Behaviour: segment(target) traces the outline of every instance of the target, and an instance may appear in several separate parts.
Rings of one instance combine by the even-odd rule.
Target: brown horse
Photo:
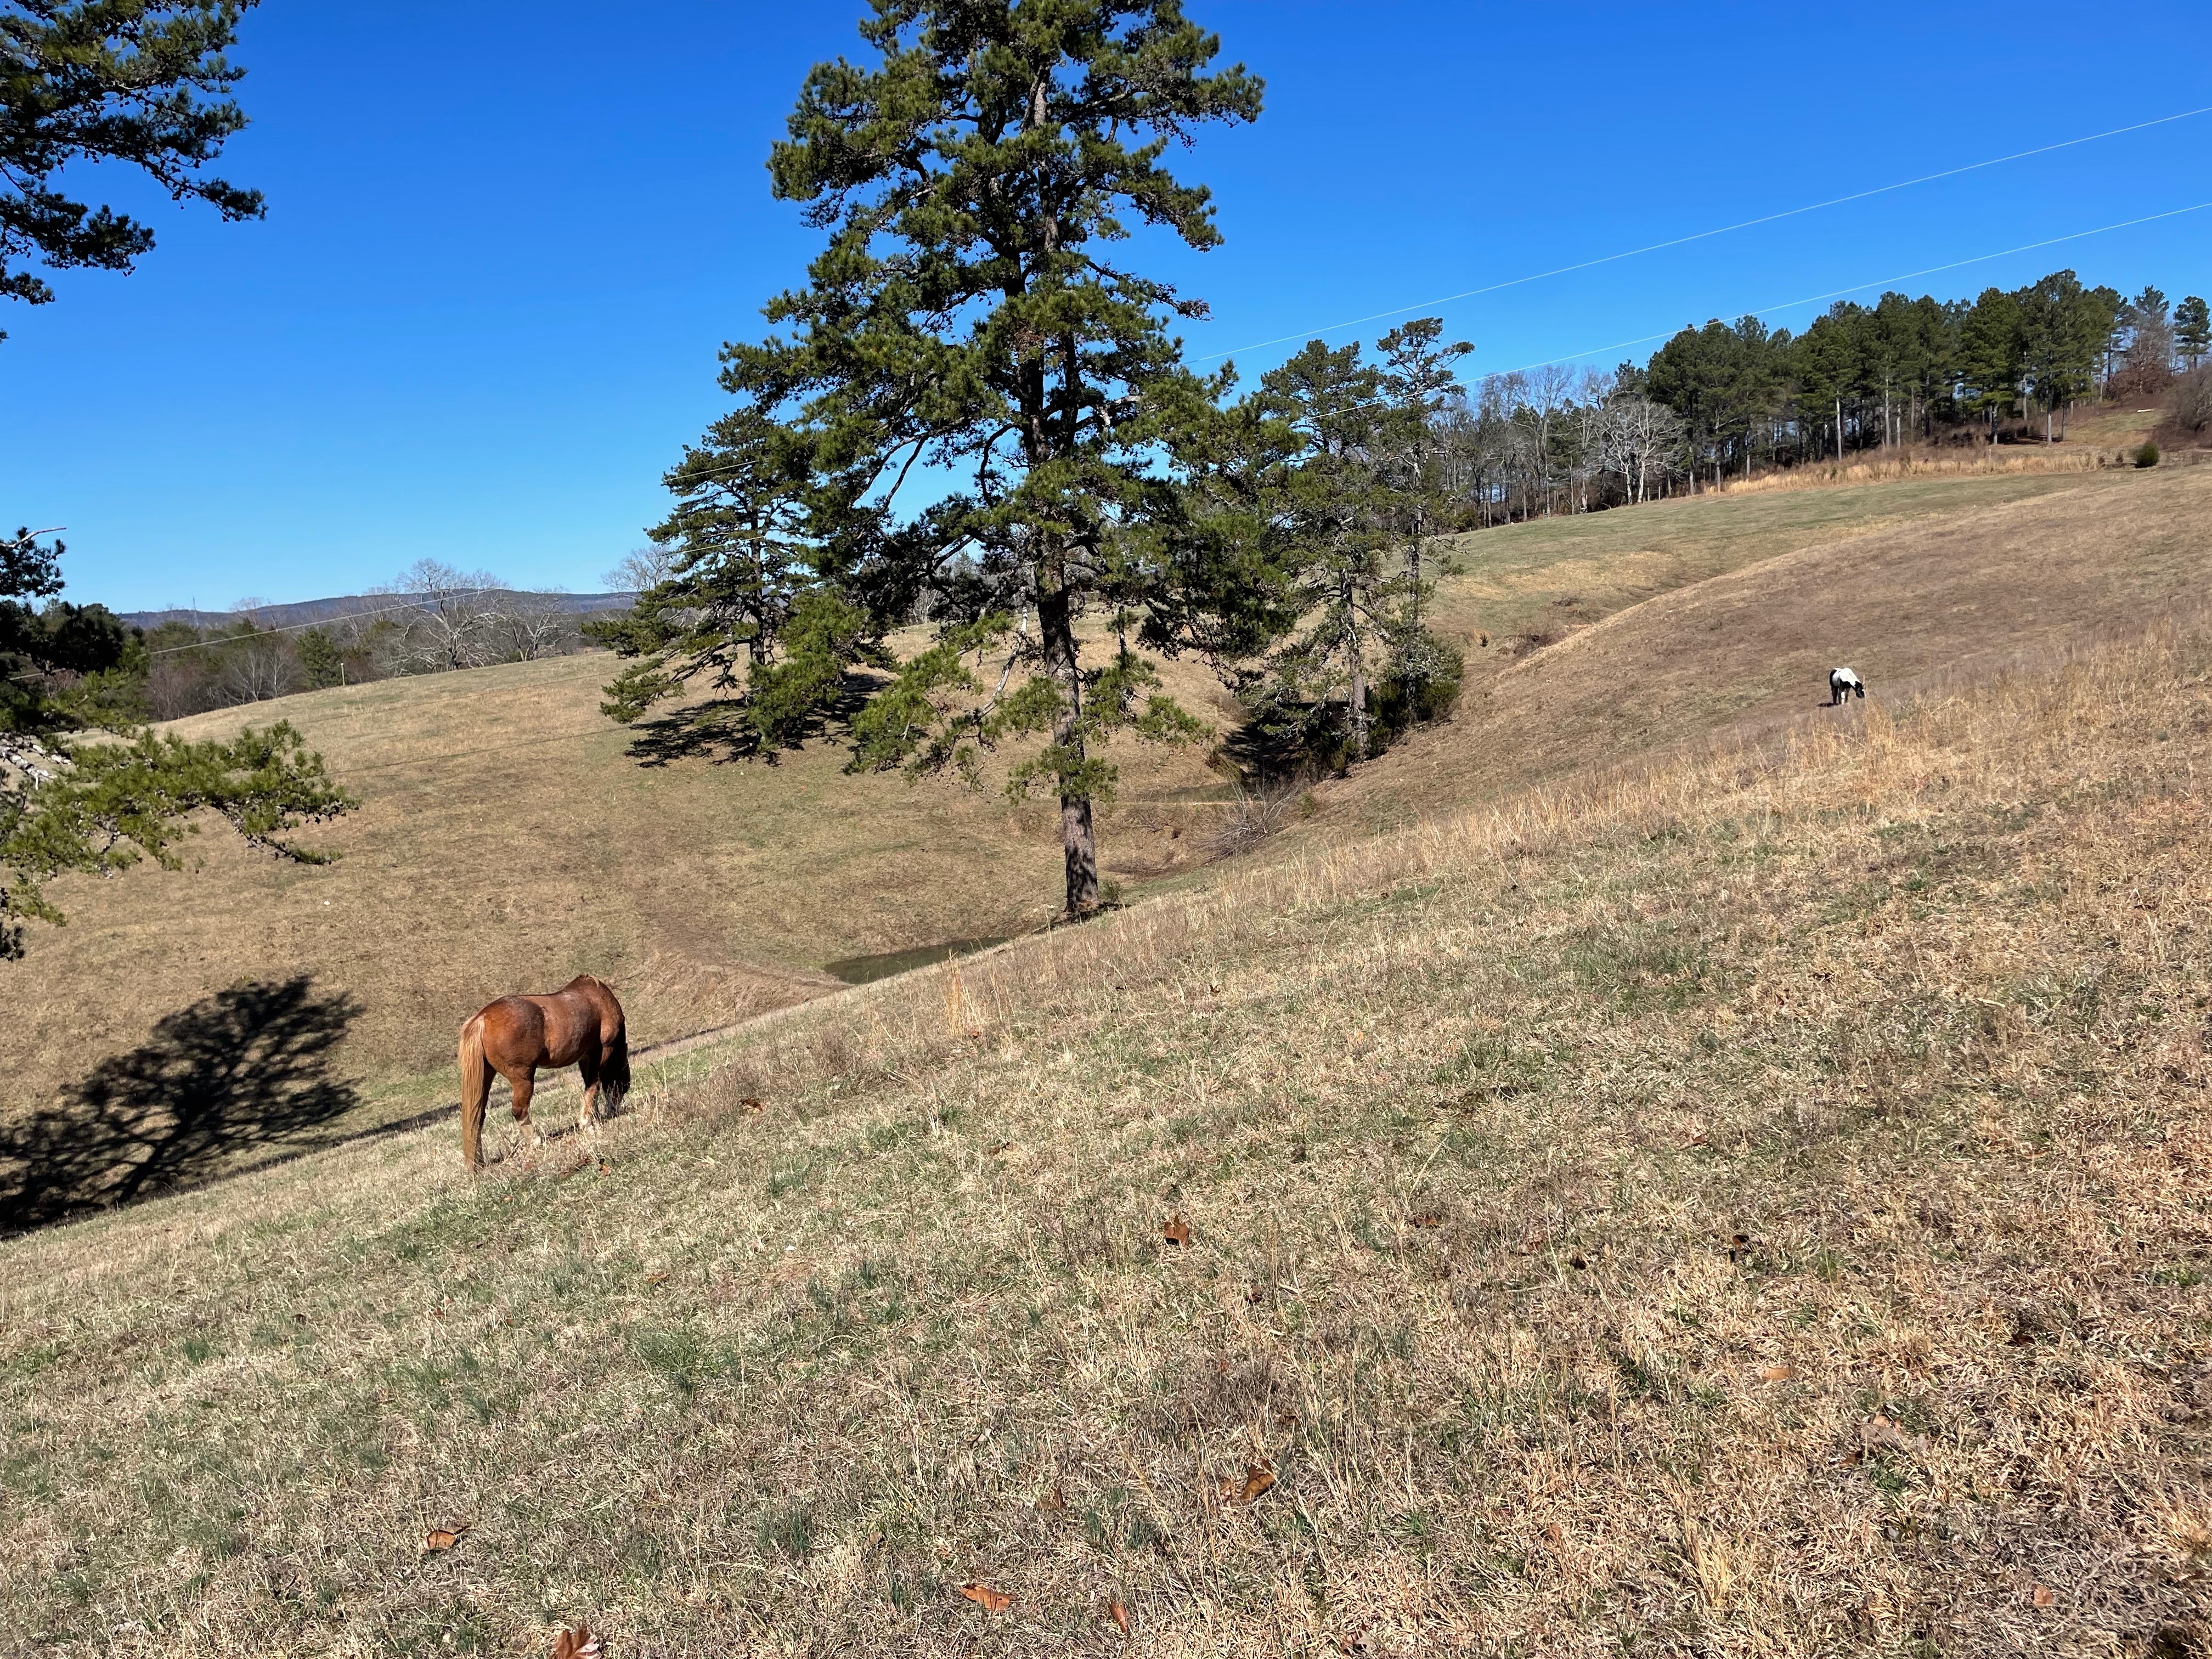
[[[537,1068],[578,1066],[584,1092],[579,1127],[586,1127],[617,1104],[630,1086],[630,1073],[623,1010],[609,987],[588,975],[580,975],[559,991],[547,995],[512,995],[501,998],[471,1018],[461,1029],[458,1056],[462,1084],[461,1119],[465,1164],[472,1170],[481,1166],[481,1133],[494,1070],[508,1080],[513,1089],[513,1117],[527,1123]]]

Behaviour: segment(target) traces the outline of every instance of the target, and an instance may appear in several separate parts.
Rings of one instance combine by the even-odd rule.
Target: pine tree
[[[1392,506],[1384,441],[1392,416],[1377,368],[1364,362],[1358,343],[1333,349],[1316,339],[1262,378],[1253,404],[1265,416],[1289,427],[1299,443],[1295,462],[1281,477],[1271,514],[1284,534],[1278,554],[1289,586],[1285,611],[1298,620],[1275,641],[1253,702],[1259,724],[1279,741],[1310,750],[1341,745],[1344,763],[1368,759],[1372,745],[1370,695],[1377,668],[1392,653],[1407,623],[1407,578],[1392,566]]]
[[[1832,421],[1836,458],[1842,459],[1846,434],[1843,410],[1844,400],[1855,393],[1863,373],[1855,319],[1860,308],[1841,302],[1812,323],[1796,341],[1792,358],[1802,420],[1809,419],[1816,428]]]
[[[2059,410],[2087,392],[2093,386],[2097,352],[2109,331],[2110,318],[2101,304],[2069,269],[2046,276],[2015,295],[2020,331],[2020,363],[2023,383],[2043,405],[2046,443],[2052,441],[2054,417]]]
[[[1376,342],[1384,365],[1377,380],[1378,389],[1389,403],[1389,415],[1379,434],[1401,531],[1404,537],[1408,573],[1407,596],[1412,625],[1418,628],[1425,589],[1424,557],[1425,542],[1437,532],[1446,492],[1440,473],[1444,443],[1437,423],[1444,409],[1460,390],[1454,363],[1474,350],[1471,342],[1443,343],[1442,319],[1427,317],[1403,324]]]
[[[856,667],[892,667],[873,618],[836,592],[817,528],[809,441],[746,406],[724,416],[665,478],[678,503],[667,520],[647,533],[669,556],[668,574],[640,595],[632,611],[586,624],[586,633],[635,663],[609,686],[603,713],[629,723],[698,678],[725,696],[684,721],[683,747],[720,738],[740,754],[774,755],[800,743],[850,690],[848,682]]]
[[[344,656],[336,639],[324,629],[313,628],[302,631],[295,647],[301,669],[310,689],[325,689],[338,685],[344,682]]]
[[[194,813],[212,811],[251,844],[298,862],[325,861],[287,837],[303,823],[330,819],[354,805],[287,723],[228,741],[190,743],[138,729],[103,680],[128,662],[136,640],[105,610],[51,601],[59,589],[62,547],[21,532],[0,541],[0,960],[21,955],[26,918],[58,924],[64,918],[43,894],[46,882],[70,871],[114,872],[146,856],[169,869],[179,867],[174,848]],[[108,730],[106,741],[79,742],[71,735],[95,726]]]
[[[2175,345],[2187,367],[2193,371],[2212,354],[2212,310],[2202,296],[2186,296],[2174,307],[2172,320]]]
[[[125,215],[76,202],[58,185],[88,176],[74,170],[87,161],[118,161],[136,166],[177,200],[202,199],[231,221],[261,216],[261,197],[202,173],[246,119],[228,93],[243,73],[225,58],[247,0],[39,0],[0,9],[0,295],[41,305],[54,298],[46,282],[9,263],[33,257],[50,267],[128,270],[155,243],[151,229]]]
[[[1045,788],[1060,800],[1066,913],[1089,915],[1099,902],[1094,810],[1116,778],[1098,749],[1120,729],[1160,741],[1189,741],[1204,729],[1157,690],[1157,668],[1130,648],[1125,626],[1103,664],[1086,665],[1078,625],[1087,611],[1138,617],[1154,639],[1181,613],[1146,526],[1176,508],[1160,454],[1205,415],[1212,391],[1185,368],[1169,320],[1204,315],[1202,306],[1111,256],[1139,222],[1203,251],[1219,241],[1207,191],[1174,178],[1160,158],[1202,124],[1255,119],[1262,88],[1241,66],[1209,73],[1219,43],[1186,19],[1176,0],[873,0],[860,29],[876,61],[823,63],[811,71],[769,164],[775,191],[829,235],[808,281],[767,307],[781,335],[726,349],[723,383],[758,418],[805,438],[805,518],[818,574],[884,627],[928,610],[939,638],[868,692],[849,724],[855,768],[980,776],[984,752],[1018,738],[1041,741],[1008,777],[1010,789]],[[915,512],[904,489],[920,471],[942,497]]]
[[[2023,330],[2019,296],[1992,287],[1982,292],[1961,321],[1960,334],[1960,372],[1966,388],[1966,406],[1984,415],[1989,424],[1989,442],[1996,443],[1997,422],[2017,399],[2023,371]]]

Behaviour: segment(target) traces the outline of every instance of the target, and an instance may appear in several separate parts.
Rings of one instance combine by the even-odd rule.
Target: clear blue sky
[[[0,380],[10,432],[0,452],[0,517],[69,526],[70,595],[126,608],[352,592],[428,555],[527,585],[589,588],[662,512],[659,473],[723,404],[714,381],[718,343],[760,330],[759,304],[799,273],[813,237],[769,196],[763,161],[809,63],[856,49],[854,0],[635,0],[617,9],[553,0],[266,0],[246,25],[242,99],[253,120],[219,170],[268,194],[267,221],[238,227],[155,203],[160,245],[135,276],[64,275],[53,307],[1,306]],[[1249,372],[1292,349],[1242,347],[1923,173],[2212,103],[2212,51],[2185,7],[2124,13],[2032,0],[1869,10],[1762,5],[1189,0],[1189,10],[1268,82],[1267,112],[1257,127],[1206,137],[1177,166],[1215,187],[1226,246],[1168,262],[1215,314],[1188,336],[1194,356],[1234,349]],[[2212,198],[2212,114],[1444,307],[1485,369],[1517,366]],[[1943,295],[2019,283],[2063,264],[2127,290],[2212,291],[2212,210],[1903,283]],[[95,198],[139,205],[144,192],[118,176]],[[1387,321],[1333,335],[1371,339]]]

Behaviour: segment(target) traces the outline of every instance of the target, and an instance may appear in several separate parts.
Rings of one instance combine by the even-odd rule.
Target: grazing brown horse
[[[465,1164],[472,1170],[481,1166],[481,1133],[493,1072],[507,1079],[512,1086],[514,1119],[528,1122],[536,1069],[578,1066],[584,1092],[580,1128],[587,1127],[620,1102],[631,1083],[623,1013],[611,988],[590,975],[581,974],[557,992],[544,995],[510,995],[497,1000],[471,1018],[461,1029],[458,1058],[462,1081],[461,1118]]]

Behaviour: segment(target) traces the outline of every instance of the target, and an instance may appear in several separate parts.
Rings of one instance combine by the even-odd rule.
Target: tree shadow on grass
[[[1332,710],[1318,704],[1301,708],[1310,717],[1303,723],[1284,720],[1271,725],[1249,718],[1224,738],[1217,751],[1246,787],[1268,791],[1304,786],[1341,770],[1340,757],[1322,752],[1314,739],[1318,733],[1334,749],[1344,748],[1342,738],[1322,731],[1322,721]]]
[[[703,757],[716,763],[757,758],[774,765],[781,749],[763,743],[742,698],[719,698],[669,711],[637,722],[626,753],[634,760],[646,766],[663,766],[679,759]],[[797,739],[783,747],[793,748],[827,733],[833,726],[848,726],[883,680],[850,673],[842,680],[836,698],[807,723]]]
[[[362,1103],[356,1088],[331,1073],[331,1054],[362,1009],[350,994],[322,994],[305,975],[281,982],[255,982],[232,988],[162,1018],[143,1045],[102,1062],[55,1103],[24,1121],[0,1127],[0,1236],[50,1224],[234,1173],[258,1151],[295,1154],[325,1142],[317,1132]]]

